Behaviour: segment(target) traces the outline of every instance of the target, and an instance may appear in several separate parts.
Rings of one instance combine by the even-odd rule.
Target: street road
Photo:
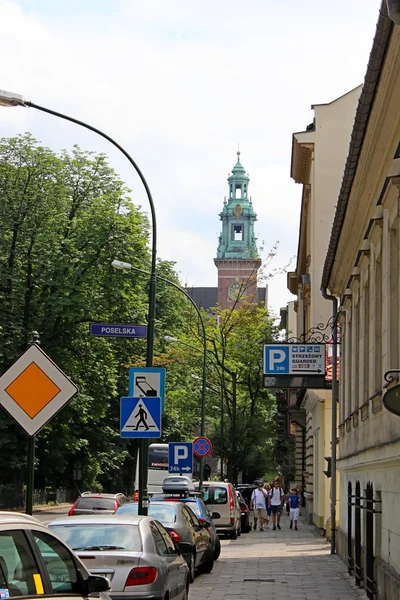
[[[67,516],[69,510],[72,504],[68,504],[62,505],[56,508],[47,508],[38,510],[34,508],[33,511],[33,516],[45,525],[54,519],[62,517]]]

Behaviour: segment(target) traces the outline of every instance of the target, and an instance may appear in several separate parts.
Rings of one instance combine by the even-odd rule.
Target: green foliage
[[[112,486],[121,484],[121,468],[132,446],[119,437],[119,397],[127,392],[127,368],[133,361],[144,358],[146,341],[93,338],[88,335],[89,323],[99,321],[144,324],[148,310],[148,275],[118,272],[109,265],[114,258],[129,260],[144,270],[149,270],[150,260],[148,245],[149,224],[146,216],[131,201],[128,190],[109,165],[105,155],[82,151],[76,146],[71,153],[63,151],[60,156],[41,146],[30,134],[0,140],[0,301],[2,308],[0,316],[0,374],[26,349],[32,330],[39,331],[42,347],[79,387],[79,394],[39,433],[36,452],[37,480],[50,485],[71,485],[72,469],[77,457],[83,462],[83,486]],[[26,437],[2,410],[0,416],[0,469],[3,483],[21,483],[26,459]],[[182,313],[174,296],[159,285],[157,321],[161,330],[182,322]],[[175,277],[171,263],[159,261],[158,268],[162,276]]]
[[[277,338],[278,332],[273,320],[262,305],[243,304],[231,310],[222,310],[216,306],[213,315],[202,314],[206,325],[207,362],[206,433],[211,437],[216,454],[221,455],[221,448],[228,465],[228,477],[235,481],[240,470],[248,474],[249,479],[259,476],[272,464],[275,436],[275,400],[263,387],[262,351],[264,344]],[[191,321],[191,328],[180,336],[180,342],[166,350],[170,363],[168,367],[165,439],[191,439],[200,432],[201,418],[201,383],[203,352],[203,341],[197,318]],[[221,429],[221,415],[224,421]]]

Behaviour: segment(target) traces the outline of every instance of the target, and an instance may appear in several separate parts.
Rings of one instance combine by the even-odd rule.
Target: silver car
[[[64,518],[53,521],[47,526],[54,532],[78,555],[92,575],[106,576],[111,581],[111,590],[109,594],[113,600],[119,600],[135,598],[153,600],[163,600],[167,597],[179,600],[187,600],[189,584],[189,569],[181,553],[188,551],[187,544],[176,545],[162,525],[155,518],[140,516],[119,516],[115,514],[107,516],[90,515]]]
[[[110,600],[107,592],[110,588],[109,581],[103,577],[91,575],[74,553],[52,532],[35,518],[25,514],[1,511],[0,519],[0,598],[27,596],[33,600],[38,600],[45,597],[49,600],[54,600],[67,597],[77,600],[86,600],[89,596],[101,600]]]

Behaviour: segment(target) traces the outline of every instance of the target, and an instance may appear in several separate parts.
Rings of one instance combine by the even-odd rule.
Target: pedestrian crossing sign
[[[123,438],[157,438],[161,437],[161,397],[122,397],[120,403],[120,436]]]

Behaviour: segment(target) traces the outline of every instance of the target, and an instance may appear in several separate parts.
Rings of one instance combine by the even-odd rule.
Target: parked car
[[[257,486],[253,484],[240,484],[236,486],[236,490],[241,492],[248,507],[250,507],[250,503],[252,494],[255,489],[257,489]]]
[[[188,565],[190,574],[190,581],[193,583],[196,571],[208,573],[212,571],[214,562],[213,554],[213,550],[209,528],[199,522],[195,514],[186,506],[182,503],[178,502],[167,503],[163,501],[152,500],[148,507],[148,515],[161,522],[175,543],[184,542],[188,542],[190,545],[184,555]],[[138,511],[138,504],[133,502],[131,503],[126,503],[117,510],[116,515],[127,516],[132,515],[136,515]]]
[[[66,542],[78,555],[92,574],[100,574],[107,577],[111,583],[110,597],[119,600],[136,598],[145,599],[177,598],[177,600],[187,600],[189,583],[189,570],[182,553],[188,551],[187,544],[176,545],[162,525],[151,517],[116,515],[90,515],[58,519],[49,523],[48,527]]]
[[[107,592],[110,588],[110,581],[101,575],[91,575],[79,558],[51,531],[34,517],[14,512],[0,512],[0,580],[1,598],[20,596],[28,596],[32,598],[38,598],[56,599],[65,596],[77,599],[96,598],[103,600],[111,600]]]
[[[88,514],[95,514],[99,512],[103,514],[111,514],[115,512],[117,508],[126,502],[128,502],[128,498],[124,494],[120,493],[114,494],[85,492],[80,496],[78,497],[68,513],[69,516],[83,515]]]
[[[232,539],[236,539],[241,533],[241,517],[238,499],[232,484],[228,482],[223,482],[207,481],[203,483],[203,500],[208,509],[211,513],[218,512],[220,516],[216,523],[216,528],[218,535],[222,534],[227,535]],[[194,485],[198,490],[198,483]]]
[[[249,508],[241,491],[236,490],[237,497],[238,497],[241,514],[241,529],[242,533],[249,533],[250,529],[250,512]]]
[[[165,494],[158,494],[150,498],[150,502],[159,501],[178,502],[182,502],[192,510],[197,517],[201,525],[208,524],[212,543],[214,562],[219,558],[221,550],[221,543],[217,533],[216,527],[214,519],[220,519],[220,514],[216,512],[211,514],[200,497],[196,496],[186,496],[184,497],[172,494],[171,495]]]

